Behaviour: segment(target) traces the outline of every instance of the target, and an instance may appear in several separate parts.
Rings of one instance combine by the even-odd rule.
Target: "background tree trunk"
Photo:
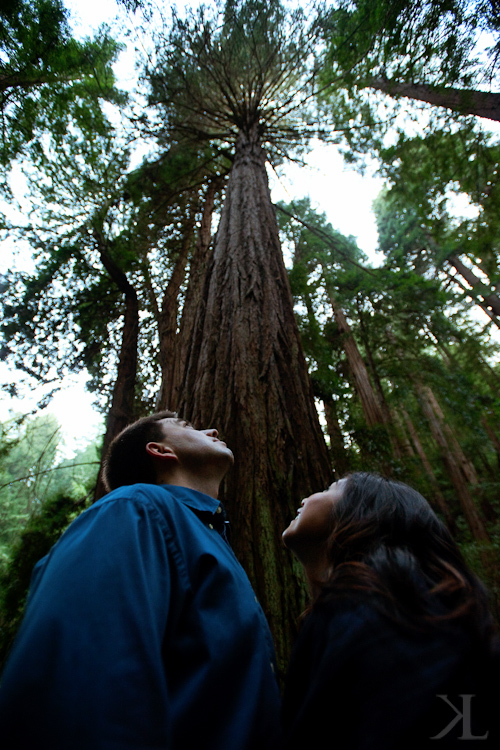
[[[212,235],[212,220],[216,195],[223,185],[223,178],[217,177],[209,183],[206,194],[195,249],[191,260],[188,284],[176,343],[172,381],[164,396],[164,408],[176,409],[179,401],[186,363],[190,351],[196,316],[200,313],[199,306],[205,304],[203,297],[203,291],[208,267],[213,254]]]
[[[442,515],[448,527],[453,534],[456,530],[456,525],[447,503],[442,493],[437,479],[423,447],[415,427],[409,415],[403,407],[399,407],[409,432],[412,442],[424,468],[430,484],[432,488],[432,493],[431,502]]]
[[[442,429],[453,452],[457,463],[461,470],[465,479],[469,484],[476,485],[479,483],[476,471],[473,464],[465,455],[453,431],[447,423],[441,408],[431,388],[425,385],[424,389],[426,397],[431,405],[433,410],[441,425]]]
[[[349,472],[349,458],[346,449],[342,432],[339,424],[335,402],[332,397],[323,397],[323,403],[328,435],[330,439],[330,447],[332,458],[333,467],[335,472],[335,477],[337,480]]]
[[[189,253],[192,247],[195,222],[195,215],[194,208],[192,208],[184,232],[182,245],[164,294],[158,321],[159,345],[159,355],[162,377],[160,389],[157,398],[156,407],[157,411],[162,411],[168,408],[174,379],[175,358],[178,339],[177,329],[178,325],[179,292],[185,277]]]
[[[333,479],[327,449],[320,426],[293,310],[293,301],[280,247],[276,219],[269,192],[264,156],[256,126],[239,133],[233,164],[214,248],[213,258],[208,268],[202,301],[198,308],[184,371],[178,408],[180,414],[200,426],[217,428],[235,454],[235,466],[228,475],[222,494],[231,523],[233,548],[246,570],[267,616],[275,639],[279,669],[284,670],[296,628],[296,618],[305,604],[305,591],[300,567],[282,545],[281,533],[293,518],[302,498],[313,490],[326,486]]]
[[[417,388],[423,412],[429,423],[433,436],[441,450],[441,454],[462,509],[466,521],[475,540],[479,542],[489,542],[490,538],[480,514],[470,493],[466,479],[456,459],[455,453],[448,443],[444,429],[445,423],[440,408],[438,412],[433,409],[434,397],[429,398],[429,389],[417,383]]]
[[[456,255],[452,254],[447,257],[447,260],[466,281],[472,286],[474,290],[477,290],[487,308],[490,308],[495,316],[500,316],[500,299],[497,295],[492,293],[486,294],[483,293],[485,285],[478,276],[471,271]]]
[[[399,82],[381,78],[371,80],[368,86],[393,96],[403,96],[453,110],[461,114],[470,114],[496,121],[500,121],[500,94],[491,92],[484,92],[476,90],[466,90],[449,87],[445,88],[437,88],[430,85]]]
[[[368,427],[373,427],[377,425],[384,425],[384,418],[369,378],[368,372],[344,313],[331,294],[329,296],[337,325],[342,336],[342,341],[344,349],[353,378],[355,388],[361,402],[366,422]]]
[[[111,257],[106,242],[96,229],[94,232],[99,250],[101,261],[113,280],[125,297],[125,309],[121,343],[118,361],[116,377],[113,388],[110,408],[107,416],[101,456],[104,457],[111,442],[116,435],[134,420],[133,412],[138,355],[139,311],[137,294],[124,273]],[[103,466],[102,459],[94,494],[94,502],[107,493],[102,480],[102,474]]]
[[[494,447],[496,453],[498,466],[500,469],[500,439],[492,427],[487,418],[488,417],[482,416],[482,423]]]

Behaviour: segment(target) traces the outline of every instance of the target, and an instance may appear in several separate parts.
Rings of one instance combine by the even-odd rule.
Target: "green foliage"
[[[150,87],[150,104],[158,108],[163,129],[180,137],[200,143],[209,142],[228,154],[240,131],[247,132],[258,126],[259,136],[274,159],[281,160],[283,151],[299,145],[315,133],[308,110],[307,103],[313,93],[310,84],[317,31],[315,25],[308,24],[302,9],[288,10],[277,0],[262,2],[258,0],[230,0],[189,12],[184,20],[175,14],[170,34],[160,33],[156,39],[155,60],[146,67],[146,74]]]
[[[500,152],[498,142],[467,126],[452,133],[436,131],[424,137],[400,138],[398,143],[382,152],[384,163],[383,169],[392,186],[378,202],[376,211],[378,215],[381,244],[391,263],[400,262],[405,258],[422,273],[440,267],[449,254],[466,255],[488,275],[492,292],[500,278],[500,270],[498,266],[498,251],[500,243],[498,172],[500,168]],[[475,217],[467,219],[454,215],[453,204],[457,198],[470,203],[469,213],[476,213]]]
[[[110,38],[107,30],[103,28],[94,39],[79,42],[72,38],[67,19],[67,12],[60,0],[20,0],[0,12],[0,114],[2,118],[0,149],[0,163],[6,168],[13,158],[28,151],[33,157],[41,147],[41,136],[48,133],[56,144],[65,137],[70,126],[76,125],[85,132],[102,131],[105,121],[100,108],[100,98],[121,102],[124,98],[114,90],[114,78],[111,67],[121,47]]]
[[[33,568],[38,561],[47,554],[70,523],[86,506],[85,495],[77,499],[59,493],[45,502],[39,512],[32,515],[14,545],[11,553],[9,565],[0,568],[0,671],[7,656],[21,622]]]
[[[481,570],[482,550],[472,539],[441,454],[422,409],[417,384],[432,387],[446,422],[480,479],[473,492],[497,549],[499,541],[498,473],[500,442],[494,442],[500,417],[498,349],[487,329],[470,314],[470,297],[496,293],[499,282],[499,141],[469,121],[445,117],[425,105],[399,107],[398,101],[369,89],[374,80],[473,88],[495,80],[500,54],[496,35],[500,29],[493,3],[452,0],[405,2],[338,0],[311,23],[301,8],[289,11],[279,1],[229,0],[191,10],[157,31],[142,62],[141,104],[126,126],[113,127],[101,111],[102,98],[124,105],[124,97],[114,91],[111,65],[120,49],[104,28],[95,39],[79,43],[72,38],[60,0],[12,0],[0,10],[0,107],[2,118],[1,164],[23,155],[33,213],[23,228],[1,225],[12,237],[30,241],[37,267],[30,273],[9,272],[2,280],[4,307],[2,356],[37,381],[58,383],[67,372],[86,368],[101,408],[106,409],[116,374],[125,308],[124,286],[131,286],[139,299],[139,372],[135,383],[137,415],[152,407],[158,385],[160,321],[168,279],[199,211],[207,183],[230,170],[238,134],[255,130],[274,164],[304,151],[312,135],[342,144],[347,161],[375,154],[388,186],[375,205],[384,266],[372,268],[352,237],[341,236],[305,199],[277,207],[281,236],[293,259],[289,274],[298,323],[316,397],[323,408],[334,468],[378,470],[411,483],[433,502],[437,486],[450,507],[456,535],[476,569]],[[0,451],[0,553],[4,562],[0,588],[3,617],[0,649],[4,655],[19,621],[32,567],[82,508],[95,476],[96,449],[92,445],[71,461],[58,461],[55,426],[44,420],[17,428],[3,425]],[[331,302],[343,311],[385,421],[368,427]],[[453,252],[463,258],[483,280],[479,290],[451,287],[446,261]],[[131,167],[132,143],[141,136],[152,149],[141,164]],[[407,417],[433,470],[433,482],[415,449]],[[491,49],[479,58],[478,33],[492,32]],[[455,198],[467,199],[472,209],[466,219],[452,209]],[[148,3],[121,0],[131,11]],[[187,287],[183,283],[176,305],[179,313]]]
[[[60,428],[54,417],[50,415],[29,419],[22,417],[14,419],[1,425],[0,461],[0,566],[8,560],[12,545],[28,520],[42,509],[47,499],[57,493],[63,493],[69,498],[80,498],[88,492],[97,475],[98,457],[95,445],[90,445],[77,453],[74,459],[62,460],[58,458]]]
[[[53,465],[59,441],[59,426],[54,417],[50,416],[28,421],[19,428],[16,422],[2,424],[2,455],[0,469],[0,559],[6,557],[6,552],[20,529],[32,512],[39,508],[50,488],[51,476],[48,471]]]
[[[293,256],[290,278],[299,325],[316,395],[327,406],[333,404],[339,432],[336,437],[330,430],[333,463],[342,465],[344,470],[375,470],[410,483],[432,501],[437,483],[448,502],[456,525],[459,541],[476,549],[457,502],[456,493],[417,396],[416,383],[423,382],[430,386],[442,409],[447,426],[458,438],[463,451],[473,462],[480,482],[471,492],[482,505],[494,545],[499,537],[497,496],[499,485],[495,470],[500,455],[487,429],[487,421],[494,429],[500,417],[497,373],[488,362],[498,357],[498,346],[494,347],[486,336],[481,335],[456,296],[443,288],[441,281],[432,274],[423,274],[408,252],[419,247],[424,229],[407,214],[392,214],[393,205],[385,196],[379,200],[379,211],[385,210],[381,236],[382,246],[388,255],[388,266],[376,268],[362,267],[355,259],[360,257],[351,241],[344,237],[342,242],[322,215],[316,215],[306,200],[278,207],[283,241],[288,243]],[[368,428],[352,383],[349,363],[330,302],[330,294],[346,315],[357,347],[364,361],[376,397],[386,416],[385,425]],[[428,476],[412,444],[401,409],[411,421],[434,472],[434,483]]]
[[[325,44],[325,51],[319,76],[318,97],[323,116],[335,129],[337,140],[344,150],[347,160],[363,162],[367,154],[376,154],[400,132],[421,132],[427,123],[431,130],[438,122],[450,128],[460,115],[447,113],[443,109],[391,96],[391,85],[394,89],[399,84],[424,85],[439,93],[451,87],[468,92],[463,98],[464,106],[470,104],[476,90],[485,90],[485,83],[497,87],[499,36],[498,15],[490,2],[461,0],[392,1],[388,0],[341,0],[329,5],[321,15]],[[386,93],[380,94],[372,85]]]
[[[31,183],[32,196],[41,207],[32,224],[19,230],[20,236],[29,240],[37,255],[37,266],[32,274],[10,272],[6,274],[7,287],[4,299],[3,356],[40,383],[63,378],[68,371],[76,372],[85,367],[92,377],[90,388],[98,393],[100,404],[105,407],[117,360],[124,309],[123,284],[125,279],[136,288],[141,310],[141,334],[144,340],[142,371],[150,389],[158,378],[157,362],[149,354],[159,338],[155,326],[165,283],[183,241],[184,229],[199,204],[202,178],[207,175],[206,151],[172,144],[166,152],[130,171],[128,150],[112,128],[89,140],[78,131],[69,134],[58,150],[45,154],[36,180]]]
[[[86,507],[97,478],[99,459],[96,444],[90,444],[77,452],[74,458],[61,460],[58,456],[59,439],[59,425],[51,415],[29,419],[23,417],[1,424],[0,447],[0,666],[4,659],[19,625],[34,565],[47,553],[73,518]]]
[[[419,82],[434,82],[440,85],[460,84],[464,88],[472,84],[479,64],[479,55],[476,49],[476,35],[480,22],[485,23],[492,19],[484,15],[484,4],[468,2],[464,0],[427,0],[423,2],[357,0],[353,2],[341,0],[330,9],[325,19],[325,36],[329,43],[327,60],[332,69],[332,78],[344,75],[350,83],[361,87],[373,77],[386,76],[392,80],[409,80]],[[497,64],[493,54],[492,64]]]

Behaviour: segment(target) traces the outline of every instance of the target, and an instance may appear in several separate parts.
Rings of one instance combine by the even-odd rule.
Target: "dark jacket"
[[[284,696],[283,715],[287,750],[330,746],[334,750],[421,750],[425,749],[499,747],[498,724],[500,713],[497,686],[495,697],[491,658],[484,647],[461,626],[451,625],[433,628],[424,632],[399,626],[380,613],[370,600],[336,599],[315,607],[304,622],[292,655]]]

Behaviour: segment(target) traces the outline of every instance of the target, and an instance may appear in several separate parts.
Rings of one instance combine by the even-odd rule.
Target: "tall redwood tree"
[[[266,160],[277,161],[312,135],[306,104],[312,93],[315,29],[308,27],[301,9],[288,14],[278,1],[227,0],[220,12],[203,8],[182,20],[176,17],[169,37],[158,41],[154,70],[148,71],[152,98],[162,113],[164,130],[185,141],[210,144],[213,155],[232,166],[213,251],[208,253],[203,277],[196,282],[200,291],[195,314],[180,328],[182,356],[173,391],[179,395],[169,406],[199,426],[216,426],[235,453],[235,463],[222,493],[231,520],[233,546],[251,580],[268,617],[275,639],[280,667],[284,668],[297,618],[305,602],[303,581],[296,565],[281,543],[281,532],[292,519],[303,496],[328,484],[332,473],[293,313],[293,301],[284,265],[267,179]]]
[[[258,123],[239,133],[234,160],[216,239],[213,260],[208,270],[180,389],[179,412],[197,424],[217,427],[235,453],[235,465],[224,487],[224,497],[233,530],[233,546],[251,579],[268,617],[276,639],[279,660],[283,666],[298,615],[304,603],[301,579],[281,541],[281,532],[295,515],[295,511],[304,495],[327,485],[331,476],[326,447],[320,426],[293,310],[293,303],[280,245],[276,219],[269,192],[264,152],[260,143]]]

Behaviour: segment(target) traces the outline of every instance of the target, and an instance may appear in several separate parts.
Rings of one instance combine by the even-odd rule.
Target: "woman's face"
[[[315,493],[303,500],[295,518],[285,530],[282,536],[285,545],[295,552],[311,543],[316,543],[326,540],[330,533],[332,522],[332,507],[342,496],[346,479],[341,479],[330,486],[327,490]]]

